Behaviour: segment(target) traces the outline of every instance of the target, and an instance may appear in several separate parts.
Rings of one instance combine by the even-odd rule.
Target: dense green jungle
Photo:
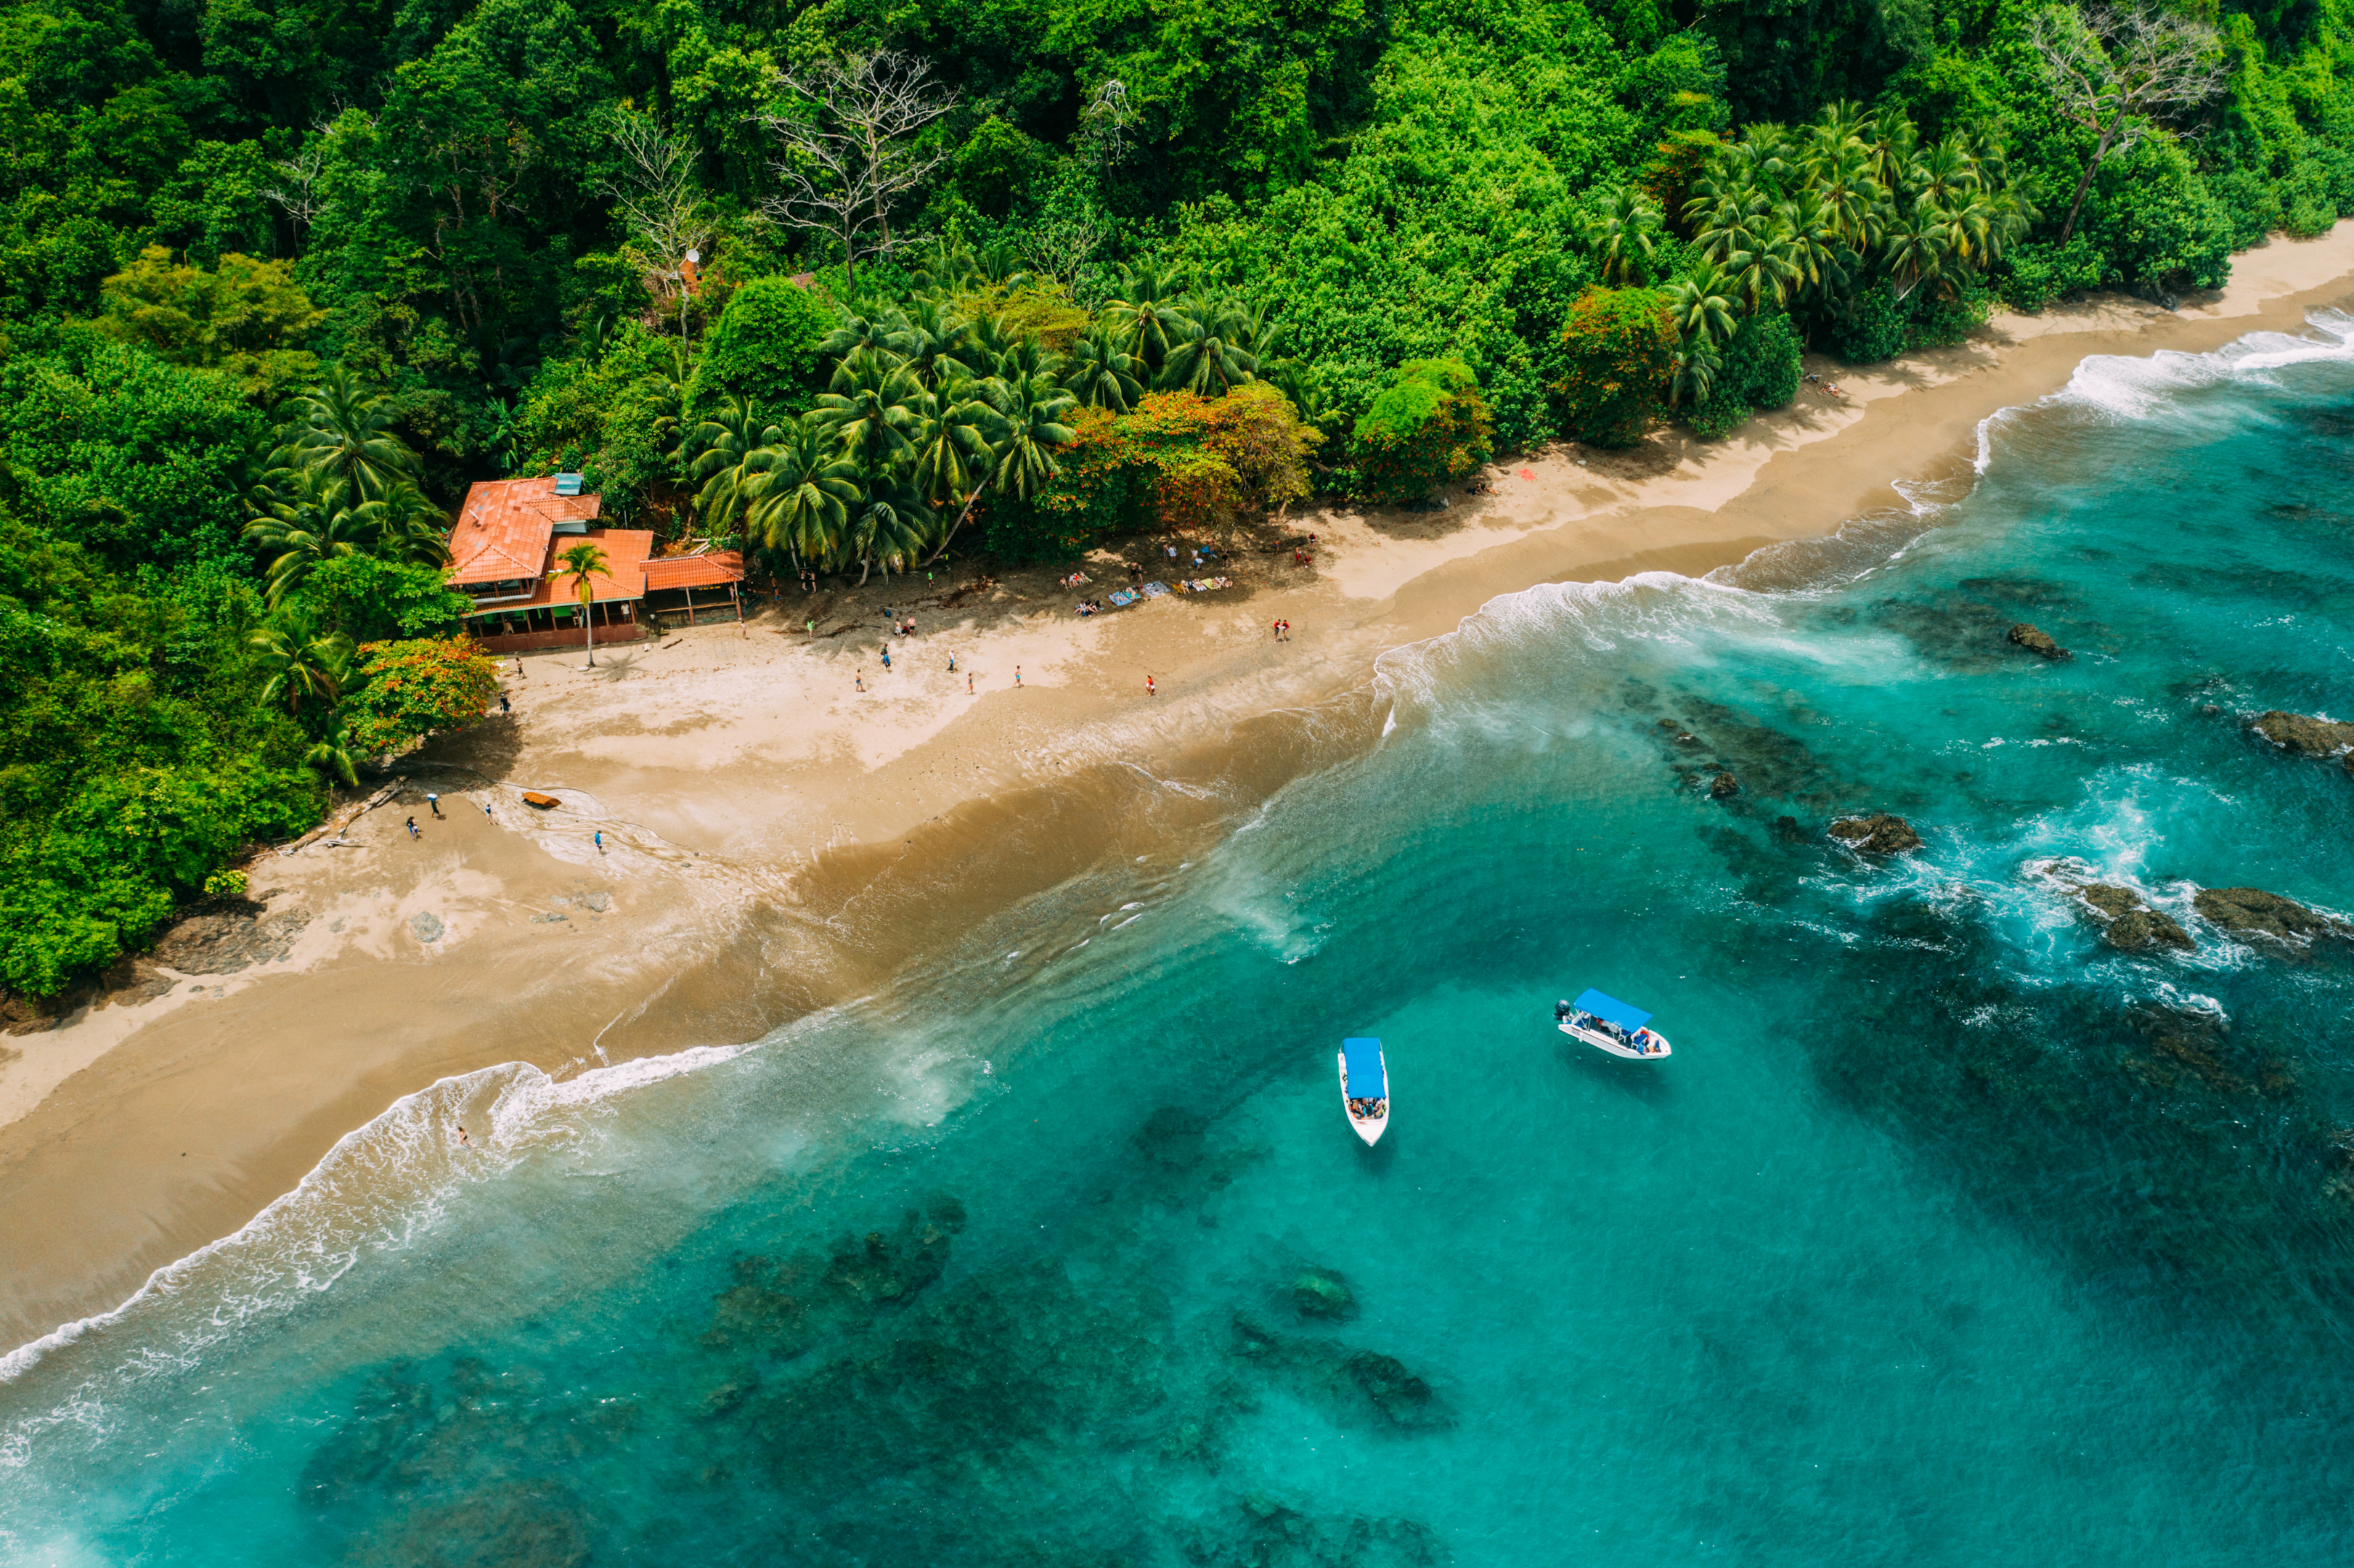
[[[2233,250],[2354,215],[2354,23],[2343,0],[2109,8],[1968,0],[1358,0],[735,4],[728,0],[6,0],[0,35],[0,980],[16,1013],[57,1008],[192,903],[242,897],[241,848],[301,832],[374,763],[482,713],[494,683],[440,577],[449,514],[476,479],[578,471],[616,523],[745,548],[758,573],[889,573],[958,555],[1061,560],[1119,533],[1262,515],[1314,494],[1410,503],[1499,454],[1560,439],[1626,446],[1668,420],[1712,440],[1795,395],[1802,347],[1862,364],[1964,338],[1998,302],[2029,312],[2087,289],[2124,289],[2163,302],[2225,281]]]

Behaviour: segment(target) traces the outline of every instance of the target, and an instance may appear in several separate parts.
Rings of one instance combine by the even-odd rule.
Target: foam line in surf
[[[138,1381],[192,1370],[207,1350],[258,1321],[286,1313],[326,1292],[369,1253],[400,1250],[440,1220],[459,1187],[496,1178],[533,1153],[576,1142],[588,1131],[580,1116],[635,1089],[720,1065],[754,1047],[705,1046],[601,1067],[560,1081],[527,1063],[507,1063],[445,1078],[399,1099],[339,1140],[301,1181],[235,1232],[160,1268],[118,1307],[60,1327],[0,1357],[0,1385],[24,1378],[55,1353],[125,1325],[138,1325],[138,1347],[121,1362],[92,1371],[71,1395],[0,1435],[0,1469],[22,1467],[40,1432],[69,1421],[97,1422],[117,1380]],[[471,1118],[484,1135],[470,1149],[457,1144],[455,1128]]]

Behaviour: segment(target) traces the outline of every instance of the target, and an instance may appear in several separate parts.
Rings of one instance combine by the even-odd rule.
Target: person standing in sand
[[[1146,682],[1148,696],[1157,696],[1157,688],[1153,675],[1147,673]]]
[[[461,1123],[458,1127],[458,1141],[462,1147],[472,1148],[469,1135]]]
[[[1023,682],[1021,667],[1017,664],[1014,671],[1014,678],[1017,688],[1023,686]]]
[[[863,693],[865,689],[863,679],[863,670],[856,673],[855,681],[856,690]]]
[[[973,681],[973,677],[970,672],[968,672],[968,694],[975,694]]]

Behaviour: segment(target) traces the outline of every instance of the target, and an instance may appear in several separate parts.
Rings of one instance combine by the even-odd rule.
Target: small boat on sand
[[[1353,1037],[1343,1040],[1339,1057],[1339,1073],[1345,1110],[1357,1135],[1369,1146],[1377,1142],[1386,1128],[1389,1103],[1385,1062],[1379,1038]]]
[[[1631,1059],[1652,1060],[1671,1055],[1671,1047],[1664,1036],[1646,1027],[1653,1015],[1589,988],[1574,1001],[1563,1001],[1556,1003],[1556,1022],[1562,1033],[1615,1055]]]

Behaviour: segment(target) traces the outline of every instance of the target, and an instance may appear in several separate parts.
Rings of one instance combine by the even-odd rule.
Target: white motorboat
[[[1376,1144],[1385,1130],[1390,1108],[1385,1061],[1379,1038],[1353,1037],[1343,1040],[1339,1057],[1339,1074],[1345,1111],[1352,1128],[1367,1146]]]
[[[1647,1027],[1653,1015],[1589,988],[1574,1001],[1563,1001],[1556,1004],[1556,1022],[1562,1033],[1616,1056],[1639,1060],[1658,1060],[1673,1054],[1666,1037]]]

